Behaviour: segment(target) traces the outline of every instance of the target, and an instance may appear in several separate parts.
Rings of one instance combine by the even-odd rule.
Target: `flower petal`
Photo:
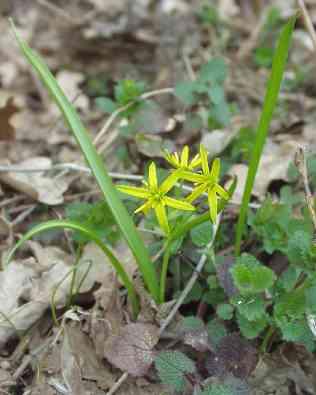
[[[160,203],[156,205],[155,210],[156,216],[159,224],[162,230],[167,234],[169,234],[170,229],[169,228],[168,220],[166,210],[164,205]]]
[[[205,181],[205,176],[201,175],[202,174],[197,174],[193,172],[189,171],[179,171],[179,178],[189,181],[201,184],[202,183]]]
[[[136,197],[144,199],[148,198],[150,195],[150,194],[146,188],[129,186],[127,185],[117,185],[116,187],[119,191],[130,195]]]
[[[218,184],[216,184],[213,188],[217,194],[223,198],[223,199],[228,200],[230,199],[230,195],[229,194],[223,187]]]
[[[216,182],[218,181],[220,173],[220,160],[219,158],[215,158],[213,161],[211,171],[211,176],[214,180]]]
[[[173,187],[177,182],[180,177],[180,172],[179,170],[175,170],[163,181],[159,188],[159,191],[165,193],[166,193],[172,189]]]
[[[181,155],[181,167],[185,168],[188,167],[189,153],[189,147],[186,145],[183,149]]]
[[[200,154],[201,162],[203,173],[203,174],[208,175],[209,173],[208,157],[208,153],[204,146],[201,143],[200,146]]]
[[[198,154],[196,155],[195,155],[191,162],[189,166],[190,169],[193,169],[201,165],[201,159],[199,154]]]
[[[158,187],[157,173],[156,166],[154,162],[152,162],[149,167],[149,174],[148,179],[149,187],[152,189],[157,189]]]
[[[186,197],[186,201],[188,201],[190,203],[197,199],[200,196],[207,190],[207,185],[205,184],[201,184],[194,189],[191,194]]]
[[[189,203],[185,201],[180,201],[176,199],[166,196],[163,199],[164,203],[169,206],[176,209],[190,211],[194,211],[195,209],[195,207]]]
[[[213,188],[208,190],[208,199],[210,214],[211,221],[214,223],[216,223],[217,217],[217,207],[218,205],[216,193]]]
[[[142,205],[135,210],[134,213],[136,214],[142,211],[144,212],[144,215],[145,213],[146,215],[152,206],[152,202],[150,201],[148,201]]]

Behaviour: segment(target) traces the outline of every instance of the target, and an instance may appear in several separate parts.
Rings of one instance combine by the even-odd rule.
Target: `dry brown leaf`
[[[211,132],[204,134],[202,138],[201,142],[205,147],[207,150],[209,154],[210,158],[212,158],[219,154],[228,146],[235,136],[236,135],[235,131],[234,134],[231,130],[225,129],[221,129],[223,130],[214,130]]]
[[[105,357],[109,362],[118,368],[128,373],[132,376],[139,377],[145,375],[153,362],[154,354],[153,350],[159,339],[158,332],[158,328],[151,324],[133,323],[122,328],[118,336],[110,336],[105,345]]]
[[[65,94],[70,101],[74,101],[74,106],[78,109],[83,111],[88,109],[89,105],[89,101],[87,97],[82,93],[80,88],[80,84],[84,82],[84,74],[78,72],[66,70],[62,70],[57,73],[56,78],[59,84],[62,88]],[[56,115],[60,115],[59,109]]]
[[[65,331],[63,339],[63,343],[61,351],[61,373],[67,388],[70,393],[78,395],[85,395],[86,393],[83,385],[80,364],[80,360],[77,353],[78,349],[72,347],[72,345],[70,342],[71,337],[67,331]],[[76,347],[78,347],[80,343],[76,343]],[[82,354],[85,356],[87,354]]]
[[[34,252],[36,260],[32,258],[24,260],[11,262],[0,274],[0,325],[0,346],[3,346],[8,339],[16,333],[16,330],[22,331],[26,330],[36,322],[50,306],[52,297],[54,291],[55,295],[54,301],[57,308],[64,307],[68,299],[72,281],[71,270],[71,266],[69,262],[73,263],[73,259],[62,251],[56,247],[42,248],[37,242],[29,242],[30,246]],[[108,271],[107,263],[106,259],[100,264],[94,262],[94,257],[86,253],[85,257],[78,263],[75,284],[75,290],[82,281],[80,292],[86,292],[93,289],[94,285],[107,279]],[[92,263],[91,268],[92,271],[86,276],[89,267],[88,261]],[[112,284],[109,279],[108,285]]]
[[[277,180],[288,181],[288,166],[294,161],[295,153],[298,147],[298,142],[294,140],[288,135],[285,134],[277,136],[279,141],[277,143],[269,139],[266,144],[261,158],[256,176],[252,194],[261,200],[264,199],[266,193],[271,182]],[[232,199],[240,204],[246,181],[248,169],[248,166],[241,164],[237,164],[232,166],[229,172],[230,175],[236,175],[238,179],[237,182],[237,186]]]
[[[14,189],[19,191],[42,203],[49,205],[55,205],[63,203],[63,194],[68,188],[68,181],[64,178],[50,178],[42,173],[44,172],[0,172],[0,180]],[[44,157],[37,157],[28,159],[13,166],[23,170],[25,169],[48,168],[52,165],[51,159]],[[8,166],[8,163],[4,164]]]
[[[236,176],[237,178],[237,183],[236,188],[232,197],[233,201],[239,204],[242,202],[242,198],[246,182],[248,170],[248,166],[244,164],[236,164],[231,167],[229,171],[229,175],[233,177]]]
[[[15,129],[11,124],[11,117],[19,111],[19,107],[18,107],[14,104],[14,100],[11,96],[7,101],[4,107],[0,108],[0,141],[11,141],[15,140]]]

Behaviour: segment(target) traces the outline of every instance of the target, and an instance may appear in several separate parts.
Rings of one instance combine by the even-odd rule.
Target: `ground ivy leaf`
[[[233,317],[234,309],[231,305],[226,303],[222,303],[217,306],[216,312],[218,317],[224,320],[231,320]]]
[[[232,302],[237,308],[241,315],[245,316],[249,321],[255,321],[265,316],[266,312],[265,310],[265,306],[263,298],[260,296],[235,296],[237,297],[233,298]]]
[[[241,332],[243,336],[249,339],[253,339],[257,337],[266,327],[268,323],[268,321],[266,317],[262,317],[261,319],[254,321],[250,321],[244,316],[239,313],[237,313],[237,319],[239,326]]]
[[[197,100],[197,95],[196,97],[195,92],[196,84],[193,82],[181,82],[176,85],[175,90],[175,94],[182,102],[188,106],[195,104]]]
[[[274,272],[269,268],[260,264],[256,259],[256,258],[248,254],[243,254],[238,260],[231,270],[235,285],[243,295],[260,293],[272,286],[276,279]]]
[[[181,352],[177,351],[162,351],[155,359],[155,366],[162,383],[168,385],[173,389],[179,392],[183,390],[185,383],[185,373],[194,373],[195,369],[195,365],[193,361]]]

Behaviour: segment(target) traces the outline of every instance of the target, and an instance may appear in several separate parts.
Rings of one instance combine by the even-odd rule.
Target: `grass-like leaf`
[[[147,250],[135,227],[133,222],[125,207],[121,201],[117,192],[107,172],[101,157],[97,152],[87,132],[76,111],[59,86],[56,80],[45,63],[21,38],[17,32],[13,22],[11,21],[12,27],[21,50],[26,58],[37,73],[61,111],[81,150],[108,204],[117,224],[122,232],[129,246],[135,257],[145,283],[155,301],[159,303],[159,284],[157,274],[151,261]]]
[[[256,139],[249,166],[245,188],[244,190],[236,232],[236,238],[235,247],[236,255],[240,254],[241,243],[245,227],[247,212],[254,183],[258,167],[263,149],[269,129],[274,110],[276,106],[282,80],[287,60],[292,34],[296,20],[296,16],[293,16],[282,30],[273,60],[271,76],[268,82],[264,103],[257,131]]]
[[[134,286],[126,272],[123,266],[118,260],[112,252],[93,230],[73,221],[61,220],[52,220],[35,226],[19,240],[10,252],[6,259],[6,264],[8,264],[16,251],[21,245],[38,234],[47,231],[54,229],[70,229],[80,233],[98,245],[107,257],[121,279],[127,290],[133,309],[134,314],[136,315],[139,309],[138,299],[135,290]]]

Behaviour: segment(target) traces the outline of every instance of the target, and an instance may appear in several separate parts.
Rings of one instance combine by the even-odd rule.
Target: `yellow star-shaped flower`
[[[177,152],[172,153],[166,152],[165,154],[165,158],[169,164],[177,170],[193,171],[196,168],[201,165],[201,161],[200,156],[198,153],[189,163],[189,148],[190,147],[186,146],[182,150],[180,158]]]
[[[157,172],[155,163],[151,163],[149,167],[149,172],[148,181],[144,183],[145,187],[135,187],[124,185],[117,186],[118,190],[124,193],[146,200],[146,202],[136,209],[135,213],[143,211],[146,215],[150,209],[154,209],[159,224],[162,230],[168,235],[170,231],[166,210],[166,206],[181,210],[194,211],[196,208],[186,201],[180,201],[165,195],[173,188],[173,187],[177,181],[178,177],[172,174],[163,181],[160,186],[158,185]]]
[[[210,171],[209,167],[208,160],[207,156],[208,154],[204,146],[201,143],[200,148],[200,154],[202,170],[202,174],[196,174],[192,172],[184,172],[182,175],[185,180],[191,181],[197,184],[191,194],[187,196],[186,200],[191,203],[195,200],[201,195],[205,192],[207,192],[210,212],[210,217],[213,223],[217,222],[216,221],[218,208],[218,201],[219,197],[228,200],[229,196],[228,192],[221,186],[218,184],[219,180],[220,170],[220,159],[215,157]]]

